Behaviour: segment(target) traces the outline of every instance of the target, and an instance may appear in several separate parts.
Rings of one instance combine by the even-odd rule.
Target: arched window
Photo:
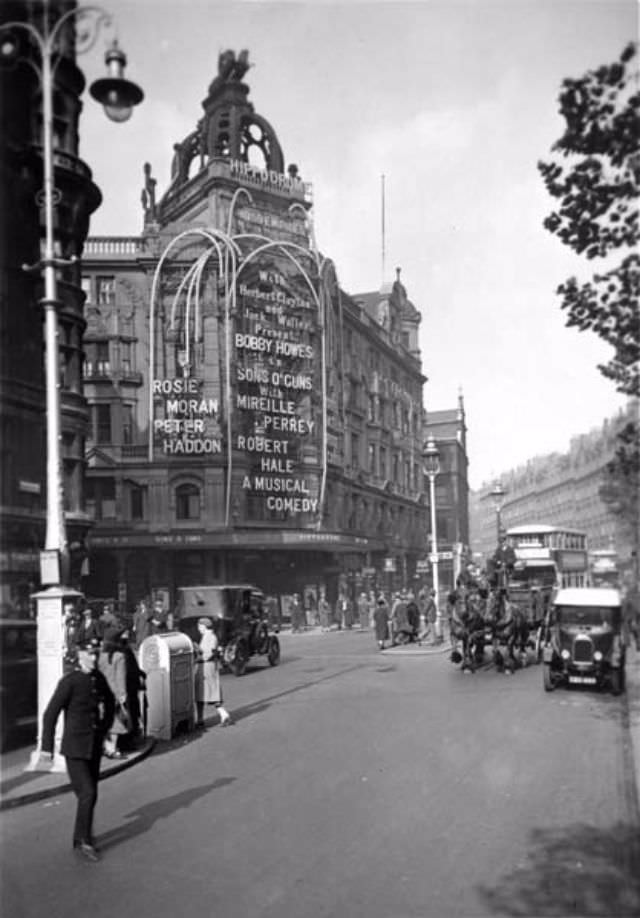
[[[200,518],[200,490],[195,484],[184,484],[177,487],[175,492],[176,504],[176,520],[194,520]]]

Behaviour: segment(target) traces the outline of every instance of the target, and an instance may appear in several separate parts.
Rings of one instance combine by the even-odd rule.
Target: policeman
[[[77,646],[77,666],[60,680],[44,713],[41,745],[43,761],[52,761],[55,729],[60,712],[65,711],[64,727],[60,751],[65,758],[71,786],[77,798],[77,807],[73,838],[73,848],[80,857],[92,862],[99,861],[99,854],[95,846],[92,832],[93,816],[98,794],[97,789],[104,738],[114,720],[115,700],[104,676],[97,667],[100,645],[99,641],[93,639]]]

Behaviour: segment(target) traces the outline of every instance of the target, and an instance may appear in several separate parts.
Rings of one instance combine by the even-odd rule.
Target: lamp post
[[[435,490],[435,479],[440,470],[440,454],[434,440],[433,436],[429,436],[422,453],[424,474],[429,478],[430,492],[431,538],[431,549],[430,558],[432,569],[433,588],[435,592],[436,614],[436,637],[439,641],[442,637],[442,622],[439,597],[438,553]]]
[[[34,69],[40,80],[42,92],[43,203],[45,227],[43,258],[34,266],[24,266],[25,270],[42,272],[45,293],[40,302],[44,313],[45,383],[46,399],[46,527],[44,551],[41,556],[41,581],[47,589],[36,595],[38,607],[38,710],[40,732],[43,709],[62,671],[62,658],[64,641],[63,602],[73,593],[65,585],[69,575],[69,561],[64,512],[64,472],[63,468],[59,369],[58,316],[62,304],[58,297],[57,270],[75,262],[78,258],[64,259],[55,256],[54,209],[59,193],[54,186],[54,95],[56,70],[63,57],[62,38],[64,29],[74,19],[88,23],[89,30],[80,34],[78,53],[89,50],[93,46],[101,25],[111,24],[111,17],[99,6],[80,6],[69,9],[52,24],[49,5],[45,2],[42,9],[42,32],[32,22],[10,21],[0,24],[0,64],[13,66],[22,61]],[[133,109],[143,98],[143,90],[124,78],[125,57],[114,40],[106,55],[108,77],[95,82],[90,89],[91,95],[104,106],[109,119],[121,122],[129,118]],[[28,47],[22,52],[20,35],[26,38]],[[34,55],[34,48],[39,52],[39,62]],[[61,764],[54,761],[54,769]]]
[[[493,500],[496,517],[496,544],[499,543],[501,531],[501,513],[506,492],[500,481],[495,483],[490,495]]]

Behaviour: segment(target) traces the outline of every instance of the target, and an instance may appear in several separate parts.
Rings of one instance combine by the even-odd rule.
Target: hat
[[[89,652],[96,653],[100,652],[101,646],[100,640],[96,638],[92,638],[92,639],[85,641],[80,642],[77,646],[77,651],[85,651]]]
[[[198,619],[197,624],[200,625],[204,625],[204,626],[209,628],[213,628],[213,623],[211,618],[207,617],[202,617]]]

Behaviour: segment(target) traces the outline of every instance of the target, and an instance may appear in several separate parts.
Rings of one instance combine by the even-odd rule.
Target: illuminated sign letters
[[[299,277],[288,278],[275,264],[263,261],[251,277],[238,284],[239,307],[234,330],[234,447],[245,454],[246,473],[242,476],[241,487],[245,493],[249,520],[295,522],[300,525],[313,520],[319,508],[319,418],[321,409],[319,371],[320,332],[313,295]]]
[[[153,379],[154,406],[160,407],[159,416],[154,415],[153,422],[154,441],[166,455],[200,456],[207,454],[218,454],[222,452],[222,443],[219,434],[218,422],[220,407],[217,399],[203,397],[202,392],[202,380],[190,377],[169,379]]]

